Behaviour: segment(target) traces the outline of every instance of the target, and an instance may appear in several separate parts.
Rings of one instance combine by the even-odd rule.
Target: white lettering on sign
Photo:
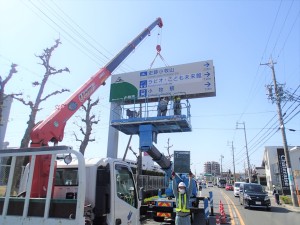
[[[286,159],[284,155],[282,155],[279,157],[280,161],[279,159],[279,164],[281,169],[281,173],[283,185],[283,187],[289,187],[289,181],[287,168],[286,163]]]

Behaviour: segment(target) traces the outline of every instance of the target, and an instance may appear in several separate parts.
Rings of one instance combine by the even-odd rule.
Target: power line
[[[110,59],[109,58],[91,44],[80,32],[76,29],[66,20],[55,10],[45,1],[42,1],[42,2],[39,0],[41,5],[43,5],[46,10],[50,13],[59,21],[60,21],[62,25],[59,25],[56,23],[61,29],[63,24],[63,26],[64,26],[71,31],[74,35],[72,35],[72,37],[75,35],[76,36],[83,41],[82,47],[83,46],[85,46],[85,48],[91,47],[89,48],[89,52],[92,51],[96,51],[94,52],[98,53],[106,59]],[[101,61],[105,64],[106,63],[104,59],[99,57],[98,56],[97,54],[93,53],[91,53],[93,56]],[[64,32],[66,32],[67,34],[67,32],[64,28]],[[49,17],[47,16],[47,18],[51,18]],[[47,13],[43,14],[46,15],[46,14]],[[77,42],[79,42],[78,39]]]
[[[284,27],[287,19],[290,13],[290,11],[294,2],[294,0],[293,0],[287,13],[283,23],[280,30],[276,40],[273,48],[271,52],[271,56],[274,51],[277,45],[278,41],[280,37]]]
[[[279,52],[277,57],[276,59],[277,61],[281,53],[285,47],[286,43],[289,38],[289,37],[292,32],[292,30],[293,30],[296,23],[300,16],[300,9],[299,11],[290,30],[286,38],[282,47]]]
[[[279,6],[277,10],[277,13],[276,13],[274,21],[271,28],[267,42],[264,50],[262,55],[260,63],[262,63],[263,59],[267,49],[269,42],[273,32],[273,30],[275,26],[278,16],[281,6],[283,0],[281,0]]]
[[[67,33],[65,34],[68,36],[66,36],[62,34],[61,35],[74,46],[80,51],[93,61],[98,67],[99,65],[99,61],[97,61],[92,57],[89,54],[88,50],[83,48],[84,49],[80,48],[80,44],[77,43],[76,39],[72,37],[72,36]],[[35,14],[43,21],[55,31],[59,34],[60,34],[60,30],[58,30],[55,26],[51,25],[48,21],[35,11],[31,8],[23,1],[21,1],[25,6]],[[46,15],[38,8],[34,5],[33,5],[36,10],[40,11],[42,14],[52,22],[55,24],[56,24],[55,21],[54,21]],[[61,31],[64,31],[64,29],[61,29]],[[68,38],[69,36],[71,39],[71,40]],[[30,3],[32,4],[31,0]]]

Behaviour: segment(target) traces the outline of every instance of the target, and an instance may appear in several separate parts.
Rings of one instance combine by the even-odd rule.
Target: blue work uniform
[[[190,197],[192,192],[192,178],[189,178],[189,183],[187,188],[186,186],[186,190],[185,194],[180,194],[178,191],[178,185],[175,178],[174,180],[173,178],[173,193],[176,199],[176,212],[175,225],[191,225],[190,217],[189,202]]]

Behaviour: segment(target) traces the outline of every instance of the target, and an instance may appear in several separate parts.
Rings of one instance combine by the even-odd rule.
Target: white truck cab
[[[12,156],[12,161],[7,182],[4,186],[6,191],[0,197],[0,224],[45,225],[59,224],[70,225],[81,225],[88,224],[99,225],[106,224],[110,225],[129,224],[135,225],[140,224],[139,205],[136,187],[131,170],[127,163],[119,160],[109,158],[99,159],[84,159],[80,153],[66,146],[49,147],[0,150],[0,157],[5,157]],[[49,171],[49,178],[48,183],[45,187],[47,195],[36,198],[30,197],[34,170],[35,158],[41,155],[51,155],[51,163]],[[11,193],[16,157],[19,156],[31,156],[30,164],[24,171],[20,185],[20,190],[23,194],[19,196],[10,194]],[[66,156],[72,155],[73,160],[69,164],[65,164],[62,159],[56,160],[63,155]]]
[[[137,225],[139,221],[139,207],[136,188],[131,170],[126,162],[121,161],[109,158],[95,158],[91,159],[85,159],[86,181],[86,185],[85,204],[91,206],[93,212],[92,219],[95,224],[105,223],[110,224],[128,224]],[[62,160],[58,161],[57,165],[53,196],[54,199],[69,199],[76,198],[77,194],[78,180],[77,182],[78,167],[78,163],[77,159],[73,159],[71,163],[67,165]]]

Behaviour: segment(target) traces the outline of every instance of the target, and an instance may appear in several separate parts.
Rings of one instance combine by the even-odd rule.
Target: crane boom
[[[48,142],[54,142],[55,144],[62,141],[64,136],[64,129],[67,122],[74,114],[85,102],[101,85],[105,84],[106,80],[111,74],[121,63],[135,48],[150,32],[157,24],[161,28],[163,25],[161,18],[157,18],[154,22],[143,31],[123,49],[109,62],[95,74],[75,92],[62,104],[58,107],[55,110],[48,118],[41,122],[36,125],[33,129],[31,133],[31,147],[48,146]]]
[[[63,140],[65,126],[67,122],[74,114],[96,90],[102,85],[104,85],[106,80],[111,74],[120,64],[151,31],[155,27],[159,25],[160,29],[163,25],[161,18],[157,18],[154,22],[143,31],[124,48],[106,65],[95,74],[65,101],[63,104],[56,108],[54,112],[43,121],[36,124],[31,133],[31,141],[30,146],[35,147],[48,146],[50,142],[54,142],[55,145]],[[37,156],[34,170],[31,193],[31,197],[46,197],[48,182],[50,163],[51,164],[51,155],[44,155],[42,156]]]

